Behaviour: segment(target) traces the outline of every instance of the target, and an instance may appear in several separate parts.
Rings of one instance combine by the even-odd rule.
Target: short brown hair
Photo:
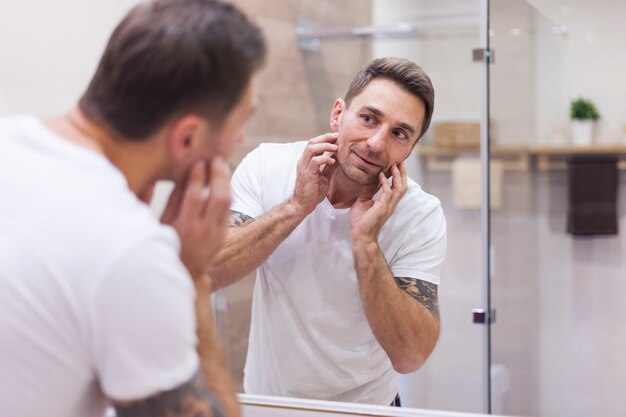
[[[425,111],[424,118],[419,136],[420,138],[427,131],[431,121],[434,108],[434,89],[430,79],[421,67],[408,59],[389,57],[375,59],[359,71],[353,79],[345,96],[344,100],[348,106],[353,98],[361,93],[364,88],[374,79],[379,78],[385,78],[395,82],[410,93],[419,98],[425,103]]]
[[[185,112],[196,112],[210,120],[215,127],[219,127],[225,117],[240,99],[252,75],[264,62],[266,50],[265,42],[259,28],[234,6],[215,0],[157,0],[135,6],[118,25],[111,36],[95,73],[86,91],[79,101],[79,107],[86,116],[104,124],[115,133],[125,138],[139,140],[149,137],[172,118]]]

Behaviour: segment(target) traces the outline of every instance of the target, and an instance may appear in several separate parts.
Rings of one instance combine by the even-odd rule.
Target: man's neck
[[[348,208],[352,206],[362,191],[364,187],[346,176],[340,167],[336,167],[330,180],[330,184],[327,196],[330,203],[336,208]]]
[[[61,137],[73,143],[102,155],[106,158],[122,172],[128,183],[130,190],[138,195],[142,194],[158,179],[156,158],[151,154],[149,146],[142,142],[134,142],[117,137],[111,133],[103,126],[85,116],[79,109],[75,108],[68,113],[60,117],[43,122],[48,128]]]

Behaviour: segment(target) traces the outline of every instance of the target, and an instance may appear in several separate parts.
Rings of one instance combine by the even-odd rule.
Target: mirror
[[[332,107],[337,97],[344,97],[351,80],[361,68],[373,58],[387,56],[406,57],[423,66],[433,81],[436,93],[435,113],[431,127],[417,148],[434,144],[434,126],[451,122],[462,122],[477,128],[481,115],[483,67],[471,61],[470,51],[480,45],[481,2],[472,1],[342,1],[340,14],[334,2],[329,1],[313,4],[306,1],[291,2],[289,7],[276,6],[272,11],[245,0],[235,2],[255,17],[265,30],[272,52],[259,82],[259,109],[248,127],[246,142],[232,162],[234,168],[246,154],[264,142],[290,142],[308,139],[328,131]],[[469,269],[460,263],[446,267],[449,275],[463,274],[465,281],[441,290],[440,297],[448,296],[462,302],[447,302],[441,311],[442,321],[447,328],[429,361],[417,372],[397,377],[403,406],[445,408],[474,412],[483,411],[481,380],[484,370],[482,331],[469,322],[469,310],[481,301],[482,282],[479,265]],[[229,357],[231,370],[242,393],[256,273],[252,273],[242,280],[219,291],[216,304],[220,333]],[[447,174],[426,172],[423,159],[415,151],[406,161],[409,176],[447,204],[451,178]],[[480,228],[467,228],[457,242],[448,242],[452,254],[465,250],[464,258],[480,260]],[[479,216],[477,210],[465,214],[467,222],[479,224]],[[318,394],[309,396],[296,390],[298,398],[320,398]],[[457,337],[464,340],[464,349],[459,353]],[[457,384],[452,396],[449,387],[451,378]],[[346,303],[360,299],[356,290]],[[359,323],[368,323],[363,314]],[[280,53],[280,59],[271,59]]]

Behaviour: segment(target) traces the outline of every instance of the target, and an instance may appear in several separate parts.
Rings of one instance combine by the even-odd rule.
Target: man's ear
[[[339,98],[335,101],[330,117],[330,127],[332,132],[337,132],[341,116],[345,108],[345,103],[343,99]]]
[[[200,139],[200,134],[202,130],[202,119],[195,115],[185,115],[176,119],[172,122],[168,133],[167,142],[171,158],[178,162],[189,163],[194,161],[198,154],[197,148],[201,146]]]

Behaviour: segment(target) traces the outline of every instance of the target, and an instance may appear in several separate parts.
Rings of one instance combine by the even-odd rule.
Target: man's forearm
[[[439,335],[439,324],[428,309],[399,288],[377,243],[371,242],[354,242],[353,247],[355,266],[359,281],[360,291],[364,306],[367,319],[376,338],[389,357],[396,371],[403,373],[412,372],[421,366],[433,350]]]
[[[305,218],[307,214],[291,201],[287,200],[256,219],[242,226],[229,228],[222,248],[214,258],[210,267],[210,273],[213,280],[214,289],[218,289],[228,285],[242,278],[260,266],[271,254]]]
[[[197,348],[200,361],[201,368],[208,384],[211,389],[220,402],[228,417],[240,417],[240,411],[235,388],[232,378],[229,371],[225,355],[220,345],[213,316],[212,307],[210,300],[211,290],[210,285],[204,286],[197,285],[196,304],[196,313],[198,344]]]

